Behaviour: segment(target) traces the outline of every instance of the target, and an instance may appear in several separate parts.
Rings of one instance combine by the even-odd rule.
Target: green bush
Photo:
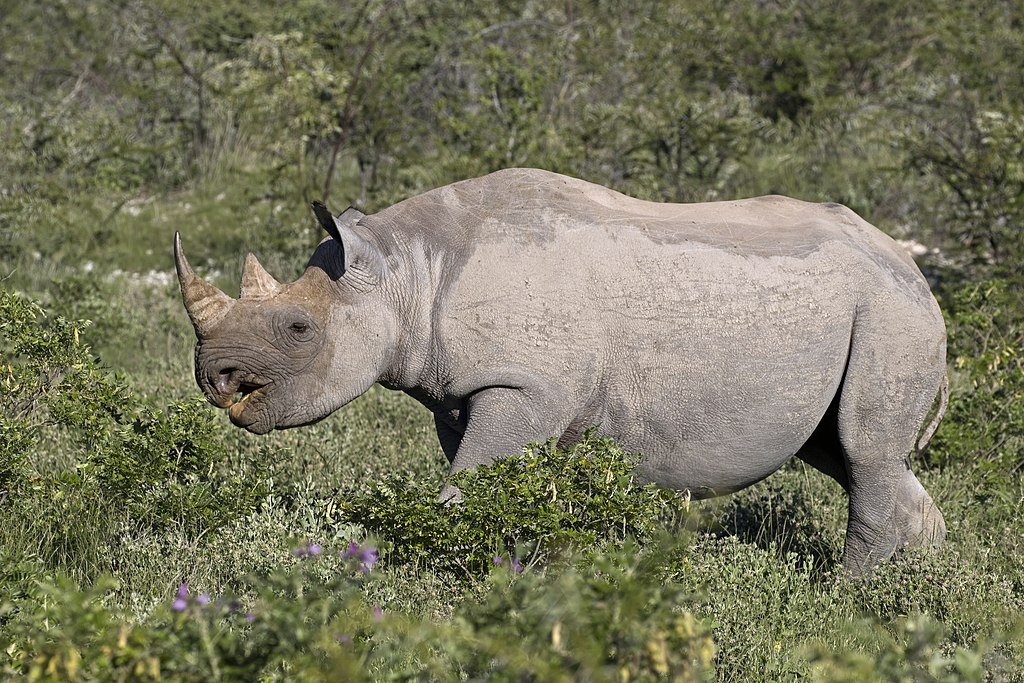
[[[483,586],[482,600],[464,602],[450,622],[437,622],[370,605],[361,589],[375,580],[355,553],[325,580],[318,577],[323,548],[311,545],[298,549],[302,559],[289,570],[247,580],[255,596],[245,607],[236,599],[195,593],[182,583],[176,594],[141,622],[106,606],[104,598],[115,585],[103,580],[84,593],[64,580],[36,582],[34,607],[11,616],[11,603],[0,602],[0,615],[10,619],[0,672],[32,681],[273,680],[305,681],[458,680],[465,677],[499,681],[609,681],[704,681],[711,672],[714,647],[705,627],[685,609],[689,596],[663,578],[657,570],[659,554],[644,553],[633,544],[577,560],[562,573],[529,572],[519,577],[507,567],[493,567]]]
[[[876,651],[870,653],[854,650],[834,651],[818,646],[809,648],[809,658],[813,666],[811,680],[833,683],[902,683],[906,681],[917,683],[978,683],[993,679],[986,677],[1000,668],[986,666],[984,660],[989,645],[984,642],[972,647],[959,647],[946,649],[943,626],[927,615],[915,614],[898,621],[893,632],[868,621],[849,625],[856,630],[861,641],[873,637],[876,641]]]
[[[908,129],[899,139],[907,151],[907,163],[912,169],[934,177],[941,182],[944,194],[936,215],[950,234],[973,260],[980,263],[992,262],[1010,267],[1024,256],[1024,232],[1020,229],[1024,216],[1024,112],[1017,106],[997,105],[984,111],[973,95],[954,87],[941,90],[916,115]]]
[[[671,544],[644,552],[633,541],[619,547],[609,546],[561,572],[548,576],[527,571],[518,581],[509,582],[498,572],[491,573],[489,593],[479,603],[469,602],[455,615],[474,630],[474,643],[463,666],[467,674],[497,681],[653,681],[657,680],[686,681],[706,680],[713,671],[715,648],[706,625],[695,618],[688,608],[694,598],[677,584],[666,580],[664,568],[667,559],[679,546]]]
[[[451,480],[463,494],[462,502],[450,506],[438,502],[437,485],[393,478],[381,483],[367,493],[356,495],[338,504],[344,519],[360,524],[369,534],[383,542],[388,561],[398,563],[416,562],[469,577],[481,574],[501,558],[532,565],[552,556],[552,551],[590,547],[601,541],[650,537],[661,515],[668,511],[677,494],[633,482],[636,459],[625,454],[612,440],[589,437],[564,450],[551,441],[526,447],[522,455],[498,460],[493,464],[459,472]]]
[[[0,511],[15,518],[22,540],[46,558],[88,565],[102,540],[115,526],[127,524],[130,528],[208,530],[251,511],[263,495],[267,462],[231,469],[214,429],[212,411],[195,400],[161,409],[144,402],[98,363],[80,336],[88,322],[46,317],[39,306],[7,290],[0,290],[0,457]]]
[[[964,466],[979,470],[986,478],[1012,477],[1024,467],[1024,276],[1011,275],[947,286],[943,289],[942,302],[947,325],[952,373],[950,402],[946,416],[937,433],[931,450],[933,462],[945,466]]]
[[[299,566],[291,572],[280,572],[251,582],[257,596],[245,610],[236,599],[195,593],[182,583],[175,595],[141,623],[105,605],[105,598],[117,585],[104,579],[85,592],[65,580],[39,581],[34,609],[21,612],[9,623],[5,665],[0,671],[32,681],[180,681],[329,680],[329,670],[341,680],[359,680],[358,657],[350,655],[334,637],[349,632],[362,641],[373,619],[373,610],[363,603],[357,591],[358,574],[341,575],[328,582],[313,581],[306,566]],[[9,612],[11,604],[1,606]]]

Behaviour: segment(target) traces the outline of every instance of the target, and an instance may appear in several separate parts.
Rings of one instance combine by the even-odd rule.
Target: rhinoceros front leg
[[[447,437],[439,426],[439,439],[451,462],[449,476],[464,469],[492,463],[497,459],[520,453],[525,444],[561,436],[569,425],[572,416],[567,398],[559,391],[503,387],[494,387],[475,392],[468,401],[466,426],[452,458],[448,451],[454,441],[448,433],[448,446],[444,445]],[[446,485],[442,490],[440,498],[443,502],[453,503],[461,500],[461,493],[453,485]]]

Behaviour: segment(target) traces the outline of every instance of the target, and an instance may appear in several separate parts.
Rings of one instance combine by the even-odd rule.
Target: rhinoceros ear
[[[313,201],[312,206],[315,215],[320,225],[334,240],[343,245],[344,241],[341,230],[349,229],[366,215],[351,206],[336,217],[331,212],[324,204],[318,201]]]
[[[312,207],[319,224],[341,248],[342,256],[341,262],[342,268],[338,276],[349,275],[345,279],[352,285],[360,289],[371,287],[379,280],[382,263],[380,255],[376,249],[352,228],[366,215],[353,207],[348,208],[338,216],[334,216],[324,204],[314,200]]]

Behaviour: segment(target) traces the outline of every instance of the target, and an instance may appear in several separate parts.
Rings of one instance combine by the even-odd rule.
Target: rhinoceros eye
[[[317,321],[313,319],[304,311],[294,308],[290,310],[281,310],[276,312],[273,318],[272,325],[274,338],[279,347],[293,351],[301,347],[306,348],[309,344],[317,339],[319,331]]]

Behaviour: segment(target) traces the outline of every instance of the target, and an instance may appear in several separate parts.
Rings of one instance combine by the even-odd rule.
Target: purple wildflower
[[[251,624],[255,622],[256,618],[255,614],[251,612],[247,612],[245,616],[246,621]]]
[[[308,543],[305,545],[294,549],[292,553],[294,557],[299,558],[319,555],[322,551],[322,545],[315,543]]]
[[[383,618],[383,609],[379,606],[373,606],[373,616],[374,620],[379,621]]]
[[[342,554],[343,559],[357,559],[360,564],[360,570],[364,573],[368,573],[379,560],[379,552],[377,548],[370,546],[361,546],[353,541]]]
[[[187,607],[188,588],[186,583],[182,582],[179,587],[176,598],[172,603],[171,607],[175,612],[183,612]]]
[[[204,606],[208,604],[210,600],[210,597],[208,593],[203,593],[196,596],[196,601],[199,605]]]
[[[379,560],[379,554],[377,549],[372,547],[362,548],[359,558],[361,563],[360,568],[363,573],[368,573]]]
[[[504,563],[504,559],[501,555],[497,554],[495,554],[492,559],[492,561],[495,566],[499,566],[503,564]]]
[[[519,559],[514,557],[511,561],[510,566],[514,573],[519,574],[523,572],[524,568]]]

